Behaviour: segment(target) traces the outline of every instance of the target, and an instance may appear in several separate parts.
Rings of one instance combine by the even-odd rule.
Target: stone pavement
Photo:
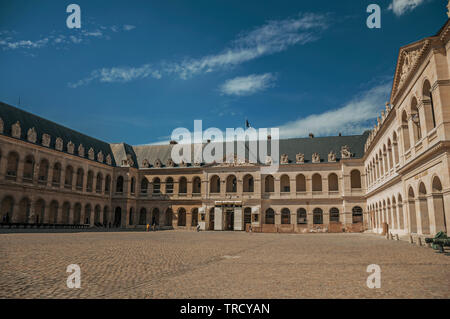
[[[106,232],[0,234],[0,298],[450,298],[450,256],[437,253],[430,248],[420,247],[401,241],[390,241],[380,236],[369,234],[256,234],[236,232],[191,232],[178,230],[155,232]],[[81,268],[81,289],[69,289],[66,285],[67,276],[66,267],[70,264],[78,264]],[[366,281],[369,274],[365,270],[369,264],[378,264],[381,268],[381,289],[367,289]]]

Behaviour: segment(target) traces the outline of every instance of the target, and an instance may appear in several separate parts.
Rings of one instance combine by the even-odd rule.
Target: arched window
[[[328,177],[328,190],[331,191],[338,191],[339,189],[338,181],[338,177],[335,173],[331,173]]]
[[[410,146],[409,128],[408,119],[406,111],[404,110],[402,113],[402,132],[403,136],[404,152],[406,152],[410,149],[411,145]]]
[[[395,165],[399,163],[399,152],[398,147],[397,134],[395,131],[393,134],[393,143],[394,159],[394,163]]]
[[[32,182],[33,181],[34,169],[35,161],[33,156],[30,155],[25,158],[23,177],[24,181]]]
[[[101,225],[100,223],[101,209],[100,205],[96,205],[94,211],[94,225],[100,226]]]
[[[336,208],[334,207],[330,209],[330,222],[339,222],[339,210]]]
[[[141,190],[141,194],[147,194],[148,190],[148,179],[145,177],[143,177],[141,181],[141,185],[140,190]]]
[[[269,175],[265,177],[265,192],[268,193],[274,192],[274,179],[272,175]]]
[[[179,180],[179,194],[186,194],[187,192],[187,179],[185,177],[181,177]]]
[[[113,226],[117,228],[119,228],[121,226],[122,220],[122,211],[121,207],[116,207],[114,215],[114,219]]]
[[[103,176],[100,172],[97,174],[96,181],[96,191],[97,193],[101,193],[102,192],[103,184],[102,186],[103,182]]]
[[[49,223],[57,224],[59,219],[58,218],[58,208],[59,206],[57,201],[53,200],[50,204],[49,215]]]
[[[53,169],[52,185],[56,187],[60,186],[61,174],[62,167],[61,169],[61,164],[57,162],[57,163],[54,164]]]
[[[357,223],[362,223],[363,221],[363,211],[361,207],[357,206],[354,206],[352,210],[352,221],[354,224]]]
[[[299,192],[306,192],[306,179],[304,175],[302,174],[300,174],[296,176],[296,191]]]
[[[159,178],[157,177],[155,178],[154,178],[152,183],[153,185],[153,194],[160,194],[160,189],[161,183]]]
[[[68,165],[66,168],[65,173],[65,178],[64,187],[68,189],[70,189],[72,188],[73,174],[73,170],[72,166]]]
[[[429,131],[434,128],[436,127],[435,113],[434,108],[434,104],[433,99],[430,82],[426,80],[423,85],[423,101],[425,109],[425,115],[426,119],[425,120],[429,129],[427,130]]]
[[[433,194],[432,198],[434,210],[434,216],[436,232],[442,231],[447,233],[448,227],[446,220],[446,214],[448,214],[444,206],[444,202],[442,194],[442,184],[438,176],[435,176],[432,180],[432,190]]]
[[[165,182],[166,184],[166,194],[173,194],[174,184],[173,178],[169,177],[168,177]]]
[[[177,225],[180,226],[186,226],[186,210],[184,208],[180,208],[178,211],[178,221]]]
[[[133,177],[131,178],[130,187],[130,193],[133,194],[135,193],[135,183],[136,185],[135,178]]]
[[[42,159],[39,166],[38,182],[42,184],[46,184],[48,178],[49,164],[48,160],[44,159]]]
[[[297,224],[307,224],[307,213],[305,209],[303,208],[299,208],[297,211]]]
[[[290,180],[288,175],[282,175],[280,179],[280,186],[281,192],[285,193],[289,193],[290,191]]]
[[[11,179],[16,179],[17,175],[19,159],[19,155],[15,152],[12,152],[8,154],[6,176]]]
[[[351,173],[351,188],[354,189],[360,189],[361,187],[361,178],[360,171],[358,170],[352,170]]]
[[[147,224],[146,215],[146,210],[143,206],[143,208],[141,208],[139,215],[139,225],[145,225]]]
[[[291,224],[291,220],[290,211],[288,208],[283,208],[281,212],[281,224]]]
[[[123,193],[123,190],[124,180],[122,176],[120,176],[117,178],[116,185],[116,193]]]
[[[90,224],[91,220],[91,210],[92,212],[91,206],[92,205],[88,204],[85,207],[85,213],[84,218],[85,216],[84,223],[85,224]]]
[[[45,201],[42,199],[40,199],[36,201],[34,209],[35,216],[35,220],[31,222],[33,222],[37,224],[40,224],[44,222],[45,214]]]
[[[88,192],[92,192],[93,188],[93,183],[94,175],[92,171],[90,169],[88,172],[87,178],[86,191]]]
[[[168,226],[172,226],[173,212],[171,208],[169,208],[166,210],[165,221],[165,225]]]
[[[275,213],[273,209],[272,208],[268,208],[265,213],[265,224],[275,224]]]
[[[106,226],[108,225],[109,221],[109,210],[107,206],[105,206],[103,210],[103,225]]]
[[[23,198],[19,203],[19,215],[17,219],[17,222],[23,222],[30,223],[34,222],[30,219],[31,204],[31,201],[27,198]]]
[[[191,213],[191,226],[195,226],[194,227],[198,225],[198,209],[196,208],[194,208]]]
[[[107,175],[105,181],[105,193],[108,194],[109,194],[110,190],[111,183],[111,179],[110,175]]]
[[[82,168],[78,168],[76,176],[76,189],[78,190],[82,190],[83,188],[83,180],[84,172]]]
[[[80,203],[76,203],[74,209],[73,225],[74,224],[76,225],[81,224],[81,212],[82,208]]]
[[[4,219],[6,223],[10,223],[15,221],[13,219],[14,207],[14,201],[13,197],[9,196],[5,196],[2,200],[0,207],[0,217],[3,222]]]
[[[323,224],[323,213],[322,209],[318,208],[315,208],[313,211],[313,224]]]
[[[216,175],[215,175],[211,177],[210,182],[210,193],[220,193],[220,178]]]
[[[253,193],[254,191],[254,180],[252,175],[248,174],[244,176],[243,183],[243,191],[249,193]]]
[[[134,211],[132,207],[131,207],[129,211],[129,225],[133,225],[134,217],[134,213],[133,215]]]
[[[415,97],[414,97],[411,103],[411,120],[413,125],[414,137],[414,141],[416,142],[422,138],[421,128],[421,124],[419,112],[417,106],[417,101]]]
[[[229,193],[235,193],[237,190],[237,181],[236,176],[232,175],[231,175],[227,177],[226,182],[226,192]]]
[[[193,182],[193,194],[200,194],[201,192],[201,179],[198,177],[194,177]]]
[[[321,192],[322,190],[322,178],[320,174],[317,173],[312,176],[312,190],[317,192]]]

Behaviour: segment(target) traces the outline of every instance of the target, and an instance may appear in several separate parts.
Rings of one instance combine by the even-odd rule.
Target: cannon
[[[442,232],[438,232],[435,236],[434,238],[425,238],[425,242],[428,243],[432,244],[432,248],[436,250],[439,250],[440,253],[444,253],[444,247],[450,247],[450,238],[447,237],[446,233]]]

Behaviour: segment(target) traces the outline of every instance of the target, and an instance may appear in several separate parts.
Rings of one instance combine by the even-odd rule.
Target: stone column
[[[275,225],[280,225],[281,223],[281,211],[278,209],[274,209],[275,213]]]

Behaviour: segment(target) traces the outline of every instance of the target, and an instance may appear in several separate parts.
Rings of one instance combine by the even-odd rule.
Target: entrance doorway
[[[230,231],[234,230],[234,211],[232,210],[228,210],[226,211],[225,220],[225,225],[224,229]]]

